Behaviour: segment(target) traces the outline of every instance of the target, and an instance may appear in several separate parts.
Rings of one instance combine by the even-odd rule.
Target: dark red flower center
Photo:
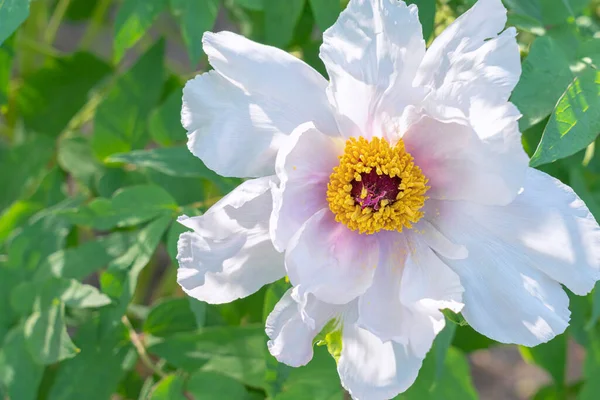
[[[391,177],[384,174],[378,175],[374,168],[368,173],[362,173],[360,181],[354,180],[351,182],[352,186],[351,195],[358,204],[364,209],[370,207],[377,211],[381,206],[381,201],[388,200],[390,205],[396,201],[396,197],[400,191],[399,186],[401,182],[401,178],[397,177]]]

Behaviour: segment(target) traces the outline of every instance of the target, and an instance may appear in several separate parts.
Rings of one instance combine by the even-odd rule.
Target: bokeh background
[[[230,30],[284,49],[326,74],[318,55],[322,32],[334,22],[347,1],[333,0],[6,0],[0,2],[0,400],[208,399],[340,400],[348,398],[341,388],[333,360],[324,346],[317,346],[313,362],[296,370],[276,362],[267,352],[264,319],[287,288],[285,280],[268,286],[252,296],[229,305],[213,306],[185,297],[176,284],[176,240],[184,229],[174,221],[179,214],[199,215],[240,182],[217,176],[187,152],[185,132],[180,124],[181,90],[186,80],[209,68],[200,43],[205,30]],[[511,25],[518,27],[524,74],[512,98],[524,115],[521,124],[524,145],[538,167],[571,185],[599,218],[600,214],[600,158],[594,147],[600,127],[600,2],[596,0],[505,0]],[[598,289],[587,297],[571,296],[572,323],[568,331],[551,342],[531,349],[500,345],[474,332],[459,316],[449,314],[447,327],[436,341],[413,388],[398,398],[413,400],[485,399],[592,400],[600,399],[600,293]],[[470,0],[416,0],[428,42],[474,3]]]

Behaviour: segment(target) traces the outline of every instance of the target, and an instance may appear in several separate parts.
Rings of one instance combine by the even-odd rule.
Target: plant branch
[[[163,371],[156,365],[152,361],[146,350],[144,345],[140,337],[135,330],[129,319],[124,315],[121,320],[128,330],[131,340],[143,364],[148,368],[155,374],[161,377],[161,379],[166,377],[168,375]]]

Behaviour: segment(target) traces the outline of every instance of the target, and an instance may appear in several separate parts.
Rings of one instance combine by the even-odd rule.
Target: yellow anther
[[[374,138],[370,141],[362,137],[347,139],[344,152],[340,157],[340,163],[332,172],[328,186],[327,195],[329,207],[334,214],[337,221],[345,224],[348,228],[367,234],[372,234],[381,230],[402,231],[403,227],[410,228],[423,217],[422,208],[426,199],[425,194],[429,188],[427,185],[428,181],[418,166],[414,165],[413,157],[405,149],[404,144],[401,139],[393,148],[385,139]],[[378,176],[385,175],[393,179],[400,180],[398,185],[399,193],[395,195],[395,188],[391,198],[382,198],[376,207],[365,207],[357,202],[357,198],[362,202],[369,194],[364,186],[353,196],[352,191],[353,185],[362,180],[363,175],[371,172],[373,169]]]

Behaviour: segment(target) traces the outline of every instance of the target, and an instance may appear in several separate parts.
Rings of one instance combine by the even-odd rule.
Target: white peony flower
[[[189,134],[189,150],[222,176],[250,178],[202,216],[179,220],[194,231],[182,234],[178,244],[178,282],[189,295],[210,303],[225,303],[252,294],[262,286],[288,275],[294,288],[286,293],[267,320],[268,347],[277,360],[293,366],[305,365],[311,359],[313,338],[328,324],[343,338],[337,366],[343,386],[357,399],[389,399],[412,385],[424,358],[445,323],[441,308],[461,312],[473,328],[496,341],[534,346],[564,332],[569,320],[568,298],[560,284],[581,295],[588,293],[600,277],[600,228],[584,204],[571,189],[550,176],[528,167],[517,122],[521,114],[508,100],[522,70],[513,27],[505,30],[506,12],[500,0],[482,0],[452,24],[426,50],[415,6],[394,0],[352,0],[335,25],[325,32],[321,54],[330,78],[330,83],[309,66],[283,51],[253,42],[230,32],[206,33],[203,46],[214,69],[191,80],[184,89],[182,121]]]

